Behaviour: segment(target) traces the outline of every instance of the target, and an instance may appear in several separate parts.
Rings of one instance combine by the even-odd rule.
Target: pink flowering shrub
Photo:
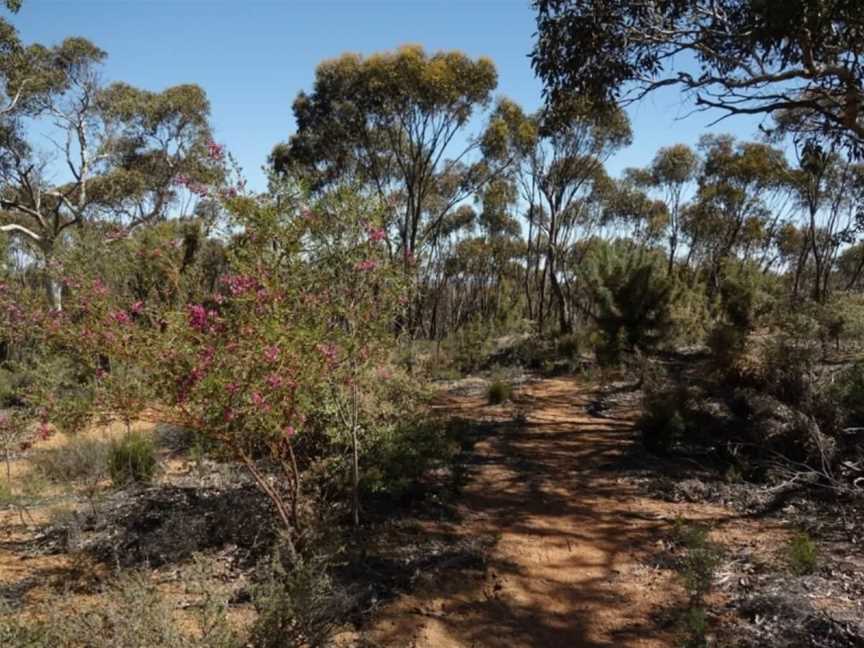
[[[233,234],[219,246],[212,267],[190,261],[190,256],[209,243],[191,226],[144,229],[106,247],[83,245],[60,266],[66,293],[64,311],[52,311],[37,296],[30,302],[0,296],[0,322],[39,346],[75,363],[80,376],[94,391],[91,414],[130,421],[143,415],[182,425],[206,437],[245,466],[274,506],[292,543],[298,536],[308,512],[302,483],[304,471],[328,453],[343,459],[351,478],[355,517],[359,514],[358,491],[362,456],[381,410],[374,399],[387,374],[382,372],[394,343],[394,322],[401,307],[402,273],[387,264],[382,231],[368,226],[376,217],[376,207],[347,192],[333,195],[311,207],[227,193],[221,204]],[[33,405],[51,419],[52,390],[39,390],[32,395]]]

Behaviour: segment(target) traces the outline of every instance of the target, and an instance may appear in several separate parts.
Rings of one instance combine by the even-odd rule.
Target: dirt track
[[[385,608],[372,634],[376,643],[385,646],[409,646],[418,648],[543,646],[576,648],[672,646],[676,644],[670,612],[684,596],[672,571],[650,566],[676,515],[721,522],[729,513],[717,507],[673,504],[646,496],[620,466],[636,442],[632,424],[636,412],[618,408],[593,417],[586,406],[597,396],[576,379],[561,378],[527,385],[514,398],[525,416],[517,423],[504,423],[512,414],[487,406],[481,397],[459,397],[447,403],[456,415],[473,418],[497,416],[502,420],[497,433],[476,445],[476,465],[460,505],[460,521],[452,531],[463,536],[493,536],[497,539],[484,572],[447,573]]]

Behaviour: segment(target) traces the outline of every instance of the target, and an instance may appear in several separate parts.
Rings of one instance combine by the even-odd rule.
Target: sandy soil
[[[519,390],[513,399],[522,419],[506,425],[513,412],[487,406],[481,397],[457,397],[444,404],[460,417],[500,419],[498,433],[476,446],[477,462],[460,506],[460,521],[452,531],[463,536],[496,536],[485,571],[449,573],[384,608],[370,635],[377,645],[422,648],[530,646],[584,648],[607,646],[644,648],[676,645],[674,614],[669,612],[683,602],[683,592],[672,570],[658,567],[651,557],[658,554],[676,516],[711,523],[723,537],[725,525],[736,517],[728,511],[711,505],[674,504],[647,497],[636,482],[615,467],[636,444],[633,427],[636,411],[620,408],[592,417],[586,408],[596,395],[579,379],[563,378],[532,383]],[[755,545],[755,538],[783,530],[750,527],[739,519],[727,541],[737,545]]]

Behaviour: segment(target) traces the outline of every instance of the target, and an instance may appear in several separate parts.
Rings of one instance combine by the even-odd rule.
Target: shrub
[[[559,357],[564,359],[571,360],[578,358],[581,347],[579,337],[573,334],[570,334],[559,337],[556,344]]]
[[[181,624],[175,621],[173,606],[165,599],[156,586],[145,574],[131,573],[121,575],[102,599],[98,608],[70,611],[69,606],[59,605],[56,599],[49,599],[31,615],[20,615],[4,608],[0,599],[0,645],[21,648],[46,648],[56,646],[67,648],[86,648],[93,645],[94,638],[98,638],[98,645],[115,646],[126,648],[239,648],[247,644],[229,626],[224,612],[227,605],[227,597],[212,587],[212,581],[192,592],[199,602],[187,623]]]
[[[685,637],[683,645],[687,648],[702,648],[708,645],[706,636],[708,628],[707,613],[705,607],[705,598],[711,588],[716,570],[720,563],[722,555],[719,547],[708,539],[709,529],[705,526],[686,523],[680,516],[676,521],[673,533],[675,540],[686,551],[679,564],[679,571],[690,599],[682,620],[682,624]]]
[[[157,466],[154,444],[151,439],[140,433],[129,432],[121,440],[112,442],[108,456],[108,469],[113,483],[117,486],[122,486],[135,482],[149,482],[154,476]]]
[[[708,336],[707,344],[712,354],[713,365],[719,379],[728,383],[737,384],[743,381],[747,372],[747,368],[742,362],[747,350],[749,331],[730,324],[719,322],[711,330]]]
[[[440,423],[434,421],[411,422],[387,426],[371,432],[369,436],[372,443],[364,462],[365,467],[362,487],[367,492],[399,498],[403,498],[412,492],[420,480],[432,467],[448,463],[458,450],[454,441]]]
[[[109,450],[109,444],[100,440],[81,438],[76,438],[61,446],[57,447],[34,450],[29,458],[31,465],[43,476],[50,481],[57,483],[82,482],[96,482],[107,476],[107,465]]]
[[[671,312],[676,296],[674,285],[658,265],[649,261],[645,262],[611,252],[605,247],[593,262],[586,265],[586,283],[597,306],[596,323],[602,335],[602,339],[597,351],[598,359],[601,363],[609,365],[617,364],[620,360],[622,353],[636,350],[645,351],[656,347],[672,328]]]
[[[818,554],[816,543],[811,539],[807,533],[801,532],[790,539],[786,548],[787,558],[790,569],[795,575],[804,575],[812,573],[815,569],[817,564]]]
[[[687,435],[687,416],[682,410],[687,400],[687,396],[683,389],[677,389],[670,392],[658,391],[647,391],[643,403],[643,412],[637,423],[637,428],[641,433],[642,439],[646,449],[655,454],[667,454]]]
[[[693,602],[701,602],[710,590],[716,570],[720,563],[721,555],[719,548],[708,539],[709,529],[703,525],[680,524],[677,533],[677,539],[686,550],[681,566],[681,571],[685,586]]]
[[[495,405],[500,404],[510,399],[512,394],[512,386],[507,382],[500,380],[494,380],[489,386],[487,390],[487,399],[490,405]]]
[[[326,562],[318,557],[299,560],[289,567],[285,567],[278,553],[270,561],[253,592],[253,600],[258,616],[251,630],[251,645],[261,648],[297,648],[308,646],[325,646],[356,604],[356,598],[350,595],[348,591],[336,585],[328,574]]]
[[[859,361],[839,375],[834,387],[836,399],[845,410],[850,426],[864,426],[864,362]]]

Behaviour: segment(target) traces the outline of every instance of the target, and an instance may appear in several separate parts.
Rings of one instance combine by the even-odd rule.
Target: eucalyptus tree
[[[731,135],[703,136],[699,146],[704,162],[694,203],[683,214],[682,229],[688,238],[688,260],[701,260],[706,274],[709,290],[713,295],[719,287],[725,265],[739,257],[748,258],[755,252],[774,242],[787,214],[788,202],[788,164],[782,151],[766,144],[750,142],[737,142]]]
[[[576,93],[596,103],[633,102],[662,87],[677,87],[694,99],[696,109],[713,109],[722,115],[762,115],[768,118],[783,110],[797,110],[807,117],[797,125],[821,138],[838,142],[861,154],[864,146],[864,3],[854,0],[578,0],[534,0],[537,17],[537,40],[532,55],[534,68],[543,81],[550,101]]]
[[[864,166],[856,164],[836,153],[810,141],[797,150],[798,162],[797,168],[790,170],[789,182],[803,217],[802,230],[804,234],[801,241],[802,249],[796,274],[795,291],[797,295],[801,272],[812,261],[812,278],[811,295],[816,301],[824,302],[831,288],[830,277],[843,247],[856,242],[857,235],[864,229],[864,219],[861,214],[861,207],[864,202]]]
[[[635,183],[643,188],[659,192],[666,206],[666,226],[668,242],[668,254],[667,273],[672,275],[679,248],[683,215],[687,200],[686,192],[695,184],[700,168],[700,160],[694,151],[686,145],[680,144],[659,149],[650,166],[645,169],[637,169],[629,170],[629,175]]]
[[[59,245],[73,228],[96,222],[111,223],[116,236],[169,215],[181,199],[204,195],[204,184],[222,175],[222,149],[211,142],[209,104],[203,89],[193,85],[176,86],[157,93],[143,90],[121,83],[103,85],[99,70],[107,54],[83,38],[69,38],[54,47],[32,46],[23,57],[27,61],[19,70],[18,92],[7,76],[7,91],[18,97],[15,110],[4,119],[0,147],[0,230],[19,238],[44,265],[49,266]],[[56,308],[61,307],[61,287],[48,273],[49,291]],[[47,132],[50,148],[41,147],[37,138],[39,132]]]
[[[500,156],[508,151],[496,138],[510,136],[498,109],[494,115],[494,128],[478,135],[466,134],[466,128],[477,113],[490,107],[498,76],[494,64],[487,58],[472,59],[457,50],[427,54],[420,46],[405,46],[395,50],[365,57],[351,53],[319,64],[311,93],[300,92],[293,105],[297,129],[287,142],[276,146],[269,157],[276,172],[298,174],[316,191],[342,181],[363,185],[393,206],[388,224],[395,232],[398,245],[395,252],[401,255],[407,270],[416,255],[440,234],[447,215],[503,169],[509,161]]]
[[[597,216],[598,197],[609,184],[604,165],[613,152],[630,143],[631,135],[629,121],[623,112],[615,108],[598,110],[596,106],[572,98],[568,103],[560,103],[554,111],[542,111],[533,117],[534,124],[532,145],[520,155],[520,184],[527,207],[526,214],[530,232],[536,231],[536,245],[542,246],[543,269],[539,279],[540,302],[537,311],[540,330],[544,327],[546,312],[544,295],[547,281],[557,310],[559,331],[567,334],[572,328],[565,292],[562,260],[567,255],[577,236],[588,237],[600,222]]]

